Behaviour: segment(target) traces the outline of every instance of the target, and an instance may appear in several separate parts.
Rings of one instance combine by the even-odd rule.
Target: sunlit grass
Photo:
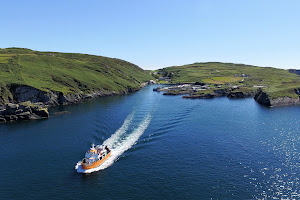
[[[141,83],[152,79],[152,76],[137,66],[133,64],[122,60],[98,56],[69,53],[45,52],[40,52],[24,49],[12,48],[14,49],[0,49],[0,97],[1,95],[0,102],[7,101],[7,99],[11,94],[7,88],[12,84],[22,84],[31,86],[44,91],[54,91],[66,93],[75,93],[79,92],[88,93],[95,91],[104,91],[126,92],[130,88],[135,89],[139,88]]]
[[[233,84],[240,85],[244,87],[252,88],[254,86],[264,86],[263,90],[267,92],[271,98],[275,98],[285,96],[296,98],[297,96],[294,91],[295,88],[300,88],[300,76],[289,72],[287,70],[268,67],[260,67],[248,65],[228,63],[210,62],[212,63],[196,63],[188,65],[164,68],[164,70],[168,72],[168,74],[172,73],[172,83],[195,82],[201,82],[209,84]]]
[[[231,83],[236,82],[242,80],[242,78],[238,77],[213,77],[209,79],[203,79],[202,81],[207,83],[216,84],[220,84]]]

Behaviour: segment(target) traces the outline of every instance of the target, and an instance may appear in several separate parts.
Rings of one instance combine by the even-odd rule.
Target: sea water
[[[260,106],[252,98],[235,100],[223,98],[191,100],[183,99],[179,96],[165,96],[161,93],[152,91],[153,86],[148,86],[139,91],[130,95],[99,98],[85,101],[76,105],[55,107],[50,109],[51,117],[46,120],[26,121],[0,124],[0,157],[2,161],[0,179],[0,199],[85,199],[90,198],[117,199],[300,199],[299,171],[300,163],[300,106],[270,108]],[[74,168],[77,162],[83,158],[91,143],[108,145],[112,150],[112,155],[104,164],[89,173],[80,173]]]

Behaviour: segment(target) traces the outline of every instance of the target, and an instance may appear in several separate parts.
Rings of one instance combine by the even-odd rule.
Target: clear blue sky
[[[21,47],[44,51],[53,51],[85,53],[120,58],[134,63],[145,69],[154,69],[171,66],[210,61],[229,62],[251,64],[261,66],[271,66],[279,68],[300,68],[300,0],[294,0],[160,0],[64,0],[2,0],[0,10],[1,25],[0,30],[0,48],[13,47]]]

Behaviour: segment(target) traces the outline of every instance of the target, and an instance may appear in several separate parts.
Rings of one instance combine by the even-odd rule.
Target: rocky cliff
[[[264,91],[260,89],[256,94],[254,98],[257,102],[263,105],[268,106],[280,106],[291,105],[295,105],[300,104],[299,96],[297,98],[287,97],[289,96],[284,97],[280,97],[274,98],[275,97],[270,97],[270,95],[265,92]],[[298,89],[296,89],[294,90],[297,95],[298,95],[300,94],[300,90]]]
[[[4,104],[0,105],[0,122],[3,122],[19,120],[27,120],[34,119],[49,118],[48,108],[49,106],[64,105],[73,104],[78,102],[83,99],[99,97],[104,96],[108,96],[125,94],[136,91],[138,89],[133,89],[129,87],[127,91],[118,92],[112,91],[105,92],[101,91],[95,91],[91,93],[84,94],[84,92],[63,94],[62,92],[53,91],[47,92],[40,90],[30,86],[13,84],[10,88],[10,92],[11,92],[14,98],[10,99],[11,103]],[[143,84],[140,86],[144,86],[148,84]]]
[[[236,98],[243,98],[252,97],[256,94],[255,93],[254,91],[240,91],[225,89],[218,89],[208,93],[201,93],[203,94],[195,93],[193,95],[193,93],[188,96],[183,96],[183,98],[188,99],[204,99],[217,97],[221,97],[226,96],[229,98],[235,99]]]
[[[76,103],[82,99],[103,96],[123,94],[129,93],[140,89],[142,83],[147,82],[153,78],[149,73],[132,63],[123,60],[93,55],[71,53],[47,52],[34,51],[29,49],[19,48],[0,49],[0,101],[1,113],[0,117],[10,120],[28,119],[31,117],[15,117],[20,114],[22,109],[17,112],[9,112],[10,108],[9,103],[14,104],[20,108],[24,102],[31,102],[28,104],[42,104],[46,110],[48,106],[63,105]],[[29,113],[39,115],[38,110],[30,109],[36,113]]]
[[[0,109],[0,122],[14,121],[17,120],[28,120],[35,119],[48,118],[49,116],[48,110],[46,106],[42,103],[23,102],[22,104],[17,104],[9,103],[5,105],[2,105]]]
[[[108,96],[120,94],[125,94],[139,90],[136,88],[132,88],[128,87],[127,91],[116,92],[114,91],[109,91],[105,92],[101,91],[95,91],[88,93],[83,93],[82,91],[71,93],[64,94],[63,92],[53,91],[45,92],[30,86],[22,85],[17,85],[15,84],[10,87],[10,91],[13,95],[13,99],[11,99],[11,102],[16,103],[26,102],[29,101],[33,103],[40,102],[41,102],[45,105],[51,106],[60,105],[64,105],[76,103],[82,99],[89,98],[93,98],[101,96]]]

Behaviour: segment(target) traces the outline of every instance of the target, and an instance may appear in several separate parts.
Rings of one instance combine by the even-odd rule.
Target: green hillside
[[[174,83],[201,82],[210,84],[231,85],[238,85],[246,89],[253,89],[253,86],[264,86],[263,90],[268,93],[271,98],[283,97],[285,96],[295,98],[299,97],[293,90],[300,87],[300,76],[292,73],[288,72],[288,70],[279,69],[268,67],[260,67],[240,64],[226,63],[211,62],[209,63],[196,63],[188,65],[180,66],[175,66],[162,69],[156,72],[164,73],[163,75],[171,78],[173,84]]]
[[[9,48],[5,49],[0,49],[0,103],[4,103],[13,98],[9,89],[12,84],[28,85],[43,91],[52,91],[63,92],[64,94],[81,92],[86,93],[90,93],[94,91],[115,91],[116,93],[125,92],[132,89],[138,89],[142,82],[148,81],[152,77],[148,73],[134,64],[118,59],[104,57],[91,55],[70,53],[46,52],[32,51],[34,50],[19,48]]]

